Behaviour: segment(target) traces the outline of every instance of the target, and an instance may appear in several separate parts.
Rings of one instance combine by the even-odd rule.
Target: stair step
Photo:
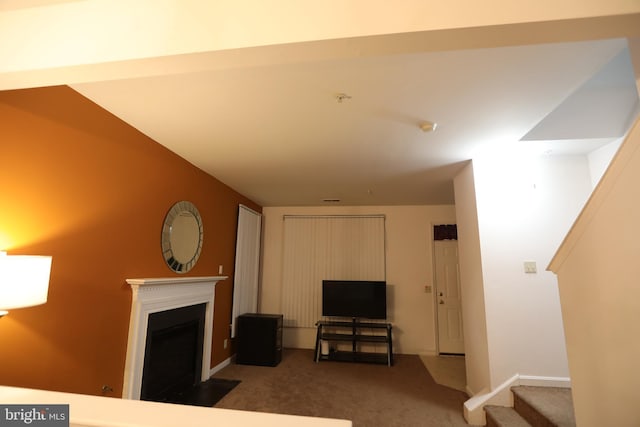
[[[516,386],[511,389],[514,395],[514,409],[533,426],[540,427],[575,427],[576,423],[574,413],[571,390],[567,388],[548,387]]]
[[[487,422],[486,427],[531,427],[531,425],[519,414],[511,407],[496,406],[488,405],[484,407],[487,417]]]

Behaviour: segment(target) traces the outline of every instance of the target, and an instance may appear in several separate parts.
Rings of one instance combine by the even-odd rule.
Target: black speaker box
[[[282,356],[282,333],[283,315],[279,314],[242,314],[237,320],[236,363],[243,364],[265,366],[276,366],[280,363]]]

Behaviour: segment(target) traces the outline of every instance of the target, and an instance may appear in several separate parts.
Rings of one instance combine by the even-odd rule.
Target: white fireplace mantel
[[[126,282],[132,287],[132,303],[126,357],[123,390],[123,399],[139,399],[141,390],[145,348],[149,314],[197,304],[206,303],[205,326],[201,380],[209,379],[210,366],[215,288],[216,283],[227,278],[227,276],[209,276],[207,277],[183,277],[127,279]]]

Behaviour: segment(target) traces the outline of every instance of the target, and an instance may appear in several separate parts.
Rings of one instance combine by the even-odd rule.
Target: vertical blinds
[[[385,217],[379,216],[284,216],[282,306],[286,327],[314,327],[316,322],[321,316],[322,294],[322,279],[345,280],[385,280]]]
[[[231,331],[231,337],[235,337],[236,321],[237,317],[245,313],[257,313],[260,255],[261,229],[262,215],[240,204],[238,222],[233,297],[233,307]]]

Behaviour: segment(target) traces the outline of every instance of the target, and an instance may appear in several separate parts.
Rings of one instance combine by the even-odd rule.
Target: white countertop
[[[70,404],[70,426],[77,427],[185,427],[218,426],[251,427],[255,426],[268,427],[352,427],[352,421],[343,420],[264,413],[152,402],[57,392],[12,387],[0,386],[0,404],[31,404],[35,405],[58,404]]]

